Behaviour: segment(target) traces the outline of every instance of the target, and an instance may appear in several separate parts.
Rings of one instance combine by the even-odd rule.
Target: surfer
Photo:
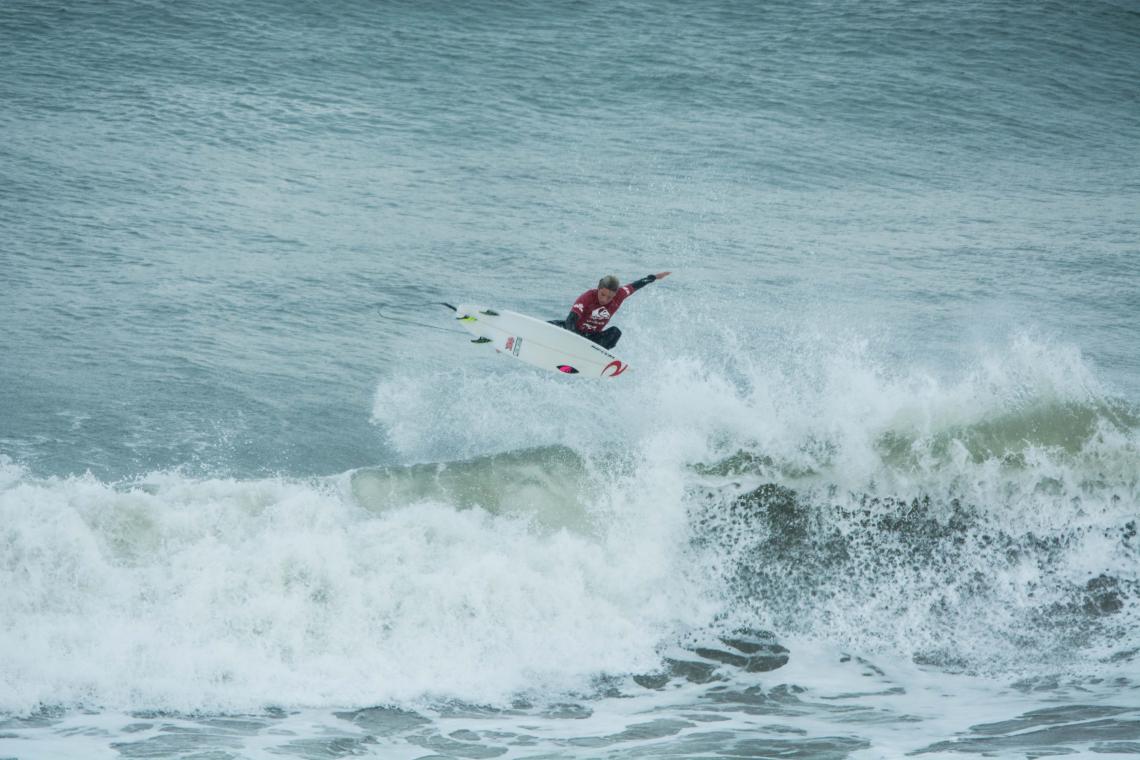
[[[651,274],[637,281],[621,286],[617,276],[607,275],[599,281],[597,288],[586,291],[574,303],[568,316],[564,320],[552,322],[579,334],[607,349],[614,348],[621,336],[621,330],[615,326],[605,326],[627,297],[639,289],[650,283],[667,277],[671,272],[666,271],[655,274]]]

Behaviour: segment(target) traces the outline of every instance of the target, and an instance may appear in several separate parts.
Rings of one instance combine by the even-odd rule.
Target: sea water
[[[1140,8],[1134,2],[475,2],[7,2],[0,16],[0,757],[33,758],[860,758],[1140,754]],[[629,372],[604,383],[543,373],[469,343],[437,301],[474,302],[556,319],[605,273],[629,281],[668,269],[673,275],[636,293],[616,315]]]

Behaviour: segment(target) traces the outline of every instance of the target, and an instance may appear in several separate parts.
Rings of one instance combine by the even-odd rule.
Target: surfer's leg
[[[612,349],[617,343],[621,336],[621,330],[615,326],[611,326],[597,334],[588,337],[596,343],[606,349]]]

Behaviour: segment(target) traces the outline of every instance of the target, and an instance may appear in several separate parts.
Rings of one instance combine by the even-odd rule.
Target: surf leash
[[[417,326],[422,328],[431,329],[444,332],[461,334],[466,335],[466,331],[445,328],[420,322],[400,318],[387,315],[378,309],[377,312],[381,318],[394,322],[409,325]]]

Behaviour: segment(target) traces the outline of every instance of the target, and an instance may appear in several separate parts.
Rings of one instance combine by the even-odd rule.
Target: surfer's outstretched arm
[[[655,274],[651,274],[627,285],[625,287],[629,288],[631,293],[653,282],[664,278],[671,274],[671,271],[666,271]]]

